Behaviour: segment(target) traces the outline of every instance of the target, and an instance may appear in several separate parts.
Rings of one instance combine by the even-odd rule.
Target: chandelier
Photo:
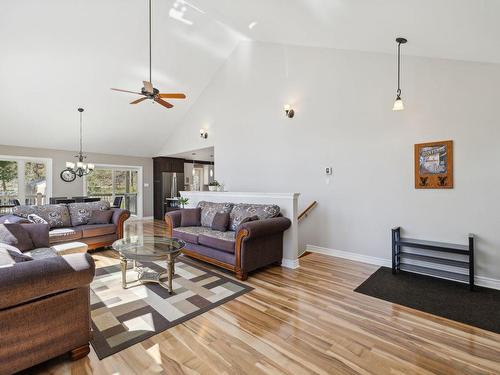
[[[73,162],[66,162],[66,168],[61,173],[61,177],[64,181],[69,182],[75,180],[76,176],[82,177],[91,173],[95,168],[94,164],[89,163],[87,164],[83,162],[87,157],[87,155],[84,155],[82,149],[83,142],[82,140],[83,136],[82,127],[82,116],[84,109],[82,108],[78,108],[78,112],[80,113],[80,148],[79,153],[75,157],[79,160],[76,164]]]

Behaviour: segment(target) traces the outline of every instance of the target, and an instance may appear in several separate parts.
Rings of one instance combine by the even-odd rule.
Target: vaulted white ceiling
[[[175,0],[153,0],[153,84],[163,92],[185,92],[188,100],[171,100],[175,107],[169,110],[149,101],[136,105],[127,104],[138,96],[110,91],[111,86],[140,92],[143,80],[148,80],[148,23],[147,0],[5,0],[0,4],[0,108],[1,144],[6,144],[63,149],[78,149],[78,106],[84,107],[84,150],[89,151],[119,154],[151,156],[162,146],[176,123],[186,112],[217,70],[243,37],[205,13],[190,8],[190,17],[195,23],[191,26],[168,17]]]
[[[78,146],[78,106],[85,106],[84,129],[84,148],[88,151],[120,154],[150,156],[158,151],[217,71],[242,39],[277,43],[395,53],[395,36],[405,36],[410,40],[403,53],[420,56],[500,63],[500,1],[496,0],[173,0],[153,0],[153,82],[162,92],[185,92],[189,98],[184,101],[172,101],[176,106],[171,110],[146,102],[133,106],[128,104],[135,96],[109,91],[110,86],[137,91],[148,76],[147,21],[147,0],[5,0],[0,3],[0,114],[1,144],[75,150]],[[182,20],[172,18],[168,15],[181,16]]]

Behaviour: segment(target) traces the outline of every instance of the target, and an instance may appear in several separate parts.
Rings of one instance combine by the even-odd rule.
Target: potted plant
[[[220,186],[220,184],[217,180],[213,180],[215,181],[210,182],[208,186],[209,186],[209,191],[217,191],[219,186]]]
[[[188,204],[189,198],[184,197],[180,197],[178,200],[179,203],[182,207],[184,209],[186,204]]]

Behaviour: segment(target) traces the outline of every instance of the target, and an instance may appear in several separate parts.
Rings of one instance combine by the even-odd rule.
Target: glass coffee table
[[[144,283],[149,282],[153,282],[157,283],[172,293],[172,280],[175,273],[175,258],[180,254],[182,249],[185,245],[184,241],[174,238],[169,238],[157,236],[132,236],[115,241],[112,246],[120,255],[122,278],[122,287],[126,290],[128,284],[139,282]],[[166,272],[158,273],[142,265],[141,262],[153,262],[161,260],[166,262]],[[127,281],[127,270],[129,261],[133,262],[133,268],[137,273],[137,279],[132,281]]]

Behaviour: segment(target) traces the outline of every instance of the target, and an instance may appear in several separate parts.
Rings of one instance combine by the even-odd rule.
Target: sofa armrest
[[[244,236],[248,239],[270,235],[275,234],[286,231],[291,225],[291,221],[287,218],[281,217],[252,221],[241,224],[238,228],[238,232],[236,233],[236,237],[239,237],[241,231],[246,231],[249,233]]]
[[[111,222],[116,225],[116,231],[118,239],[119,239],[123,238],[124,234],[124,223],[130,216],[130,212],[127,210],[122,209],[118,208],[110,208],[113,212]]]
[[[281,261],[283,252],[283,232],[291,226],[291,222],[288,218],[282,217],[275,217],[277,218],[266,219],[248,222],[240,225],[236,234],[235,255],[236,255],[235,264],[236,277],[245,281],[248,272],[267,265]]]
[[[94,277],[95,269],[95,264],[91,256],[85,253],[79,253],[17,263],[9,267],[0,268],[0,310],[9,307],[18,305],[33,300],[65,291],[88,286]]]
[[[165,214],[165,220],[167,232],[167,237],[172,237],[172,231],[173,229],[181,226],[181,216],[182,214],[180,210],[175,210],[177,211],[172,211]]]

